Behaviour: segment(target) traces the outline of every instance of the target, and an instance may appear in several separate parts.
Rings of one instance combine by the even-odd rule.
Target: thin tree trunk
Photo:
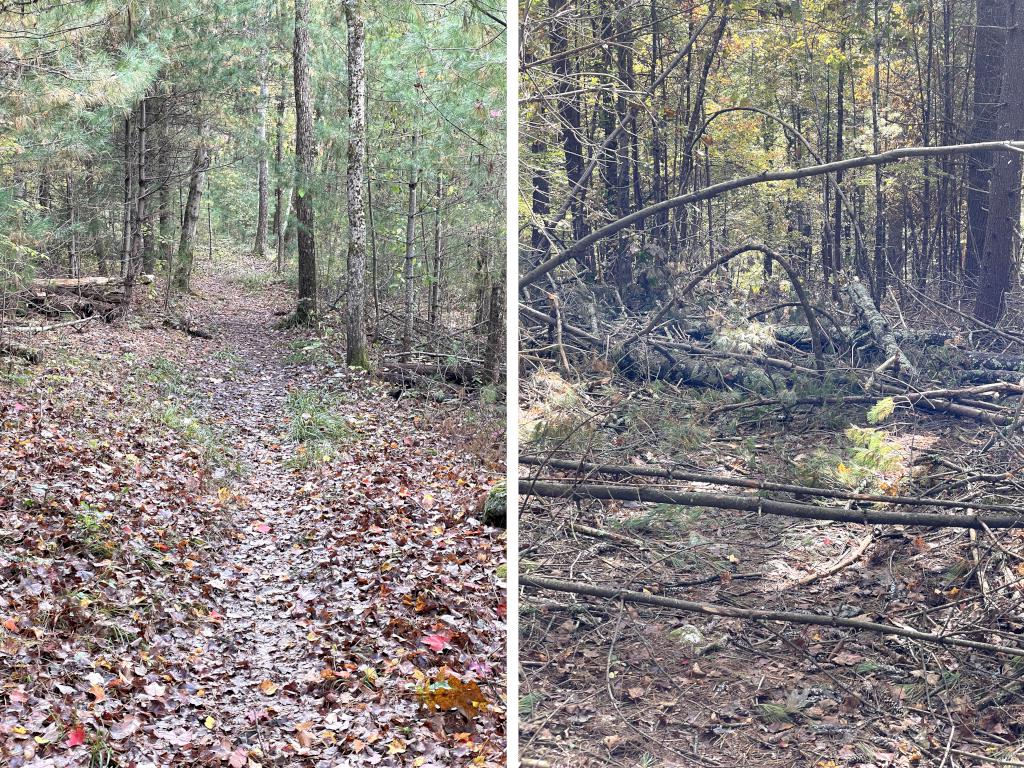
[[[257,143],[258,147],[258,206],[255,239],[253,254],[256,259],[261,260],[264,256],[267,236],[269,199],[269,162],[267,140],[267,118],[270,97],[268,80],[269,76],[266,71],[266,56],[264,56],[263,67],[263,72],[260,83],[260,93],[258,111]]]
[[[404,326],[402,344],[403,359],[407,360],[412,350],[415,302],[415,222],[417,203],[416,193],[418,180],[418,169],[416,165],[416,150],[418,142],[418,128],[413,132],[411,153],[413,160],[413,164],[409,171],[408,192],[408,205],[406,227],[405,270],[405,301]]]
[[[310,51],[309,10],[309,0],[295,0],[295,25],[293,55],[294,85],[296,112],[296,153],[298,169],[298,184],[295,203],[298,232],[298,301],[293,320],[296,324],[307,325],[313,323],[317,314],[317,274],[314,233],[313,178],[316,153],[311,79],[309,67]]]
[[[348,32],[347,46],[349,127],[346,184],[349,230],[346,293],[346,361],[348,366],[369,367],[365,312],[366,234],[366,222],[364,204],[364,194],[366,170],[366,91],[364,26],[360,0],[345,0],[345,9]]]
[[[290,196],[286,201],[281,184],[281,176],[283,169],[284,132],[283,128],[286,103],[286,83],[282,82],[281,89],[277,103],[276,136],[275,167],[275,197],[274,228],[277,258],[276,263],[276,270],[279,275],[283,272],[284,262],[284,236],[287,214],[284,209],[285,205],[290,203]]]

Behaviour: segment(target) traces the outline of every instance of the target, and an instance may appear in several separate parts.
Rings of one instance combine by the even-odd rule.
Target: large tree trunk
[[[317,275],[314,234],[313,175],[316,152],[311,80],[309,67],[310,49],[309,16],[309,0],[295,0],[295,25],[293,55],[293,67],[296,115],[296,154],[298,169],[298,184],[295,202],[297,224],[298,258],[298,299],[294,320],[298,324],[311,324],[315,319],[317,312]]]
[[[968,142],[981,142],[997,138],[996,132],[1006,36],[1007,0],[977,0],[973,101],[973,117]],[[994,159],[992,152],[976,152],[968,156],[967,213],[968,218],[967,249],[965,263],[965,273],[972,282],[978,279],[983,254],[988,217],[988,191]]]
[[[366,107],[365,42],[364,27],[359,0],[344,0],[348,33],[347,51],[349,84],[348,92],[349,112],[349,129],[346,182],[349,229],[349,241],[347,267],[346,328],[346,361],[348,365],[365,368],[369,365],[365,319],[366,225],[364,205],[366,165]]]
[[[984,323],[995,324],[1004,310],[1004,298],[1015,256],[1016,231],[1020,216],[1021,156],[1018,152],[1000,153],[995,159],[990,185],[989,210],[981,268],[981,278],[975,309],[975,317]],[[1024,0],[1011,0],[1010,23],[1007,35],[998,135],[1003,138],[1017,140],[1024,139],[1024,35]]]
[[[210,165],[205,132],[203,129],[200,136],[193,163],[187,200],[185,208],[180,240],[173,266],[173,278],[174,286],[177,290],[184,291],[188,289],[193,263],[193,254],[195,235],[199,218],[206,171]]]

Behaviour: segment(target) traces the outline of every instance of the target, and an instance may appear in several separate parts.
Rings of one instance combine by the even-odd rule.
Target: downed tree
[[[170,316],[164,319],[163,324],[166,327],[181,331],[190,336],[209,340],[213,338],[212,332],[196,323],[192,318],[185,317]]]
[[[899,346],[888,323],[875,307],[867,287],[856,278],[847,282],[843,287],[844,292],[856,310],[863,323],[870,331],[877,345],[883,352],[887,362],[892,360],[892,374],[898,378],[901,373],[912,379],[918,378],[919,372]]]
[[[42,359],[42,352],[38,350],[25,346],[9,340],[0,340],[0,355],[12,356],[21,358],[31,363],[39,363]]]
[[[917,505],[947,508],[998,511],[1024,514],[1024,510],[1008,505],[991,504],[921,497],[867,494],[835,489],[828,489],[773,482],[755,479],[686,471],[670,467],[604,464],[532,455],[520,455],[519,462],[523,465],[546,467],[588,475],[595,474],[624,477],[649,477],[662,479],[794,494],[817,497],[911,506]]]
[[[924,512],[903,512],[874,509],[852,509],[778,500],[762,496],[738,496],[619,485],[575,484],[532,480],[521,477],[519,484],[520,494],[571,500],[614,500],[735,510],[802,519],[839,521],[852,523],[964,528],[978,530],[1001,528],[1024,528],[1024,510],[1019,514],[956,515]]]
[[[838,616],[747,608],[659,596],[645,592],[639,592],[592,585],[578,582],[527,575],[519,575],[519,585],[539,589],[546,589],[638,604],[643,604],[700,614],[769,622],[783,622],[844,628],[896,636],[940,645],[953,646],[988,652],[1024,657],[1024,649],[971,640],[956,636],[935,634],[895,625]]]
[[[110,302],[122,301],[126,294],[126,282],[124,278],[116,277],[84,277],[82,278],[58,278],[36,279],[31,282],[30,289],[36,299],[44,298],[49,295],[73,295]],[[134,284],[150,284],[154,282],[154,276],[150,274],[142,274],[135,278]]]
[[[468,364],[445,365],[441,364],[414,362],[391,362],[383,365],[380,370],[381,377],[398,384],[411,385],[427,377],[440,378],[450,383],[462,386],[472,385],[474,381],[474,368]]]

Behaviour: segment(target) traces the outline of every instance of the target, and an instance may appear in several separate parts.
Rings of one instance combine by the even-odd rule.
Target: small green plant
[[[767,702],[755,704],[754,708],[761,719],[769,723],[792,722],[794,718],[807,706],[809,697],[807,691],[791,691],[783,702]]]
[[[658,504],[652,507],[645,508],[640,515],[618,522],[615,527],[634,533],[640,533],[668,528],[675,530],[682,530],[691,525],[700,518],[702,513],[701,509],[697,508],[665,504]]]
[[[168,401],[158,404],[157,418],[161,423],[178,433],[184,440],[199,447],[202,451],[205,459],[213,466],[224,468],[237,472],[238,468],[233,452],[218,432],[195,417],[189,410],[172,402]]]
[[[520,716],[530,716],[542,699],[542,694],[535,692],[531,692],[520,697],[518,705],[518,709]]]
[[[657,764],[657,760],[651,753],[645,752],[639,757],[639,768],[653,768]]]
[[[351,439],[353,432],[345,420],[336,412],[337,402],[335,396],[325,390],[317,389],[291,391],[287,397],[285,407],[288,418],[289,434],[292,440],[301,444],[314,444],[319,443],[334,444]]]
[[[98,559],[108,559],[113,556],[116,551],[116,547],[109,537],[109,515],[103,513],[90,505],[83,505],[76,514],[74,520],[74,528],[77,539],[81,545],[89,554]]]
[[[323,339],[304,339],[290,343],[291,350],[287,358],[289,363],[298,364],[315,364],[333,366],[336,362],[330,350]]]

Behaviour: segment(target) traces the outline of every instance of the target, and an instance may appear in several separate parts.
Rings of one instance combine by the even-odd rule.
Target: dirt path
[[[46,719],[18,716],[38,711],[48,692],[29,676],[0,725],[15,765],[80,765],[86,749],[95,754],[94,765],[493,765],[503,761],[504,590],[496,573],[505,541],[476,521],[476,503],[500,467],[483,467],[482,456],[496,456],[486,424],[467,424],[460,405],[446,415],[420,401],[394,398],[361,374],[327,366],[324,348],[270,328],[273,307],[287,307],[287,296],[271,289],[244,297],[238,284],[203,280],[193,307],[216,334],[210,343],[145,328],[112,342],[98,326],[71,345],[130,348],[137,368],[154,367],[179,386],[177,391],[161,379],[150,407],[170,426],[203,444],[202,489],[175,519],[177,539],[153,585],[140,573],[132,591],[156,590],[161,604],[117,665],[114,652],[69,675],[73,708]],[[487,708],[428,712],[416,690],[479,682]],[[300,442],[321,424],[334,440]],[[68,632],[67,645],[81,645],[80,633]],[[76,745],[79,725],[86,744]],[[84,696],[96,684],[103,693]]]

